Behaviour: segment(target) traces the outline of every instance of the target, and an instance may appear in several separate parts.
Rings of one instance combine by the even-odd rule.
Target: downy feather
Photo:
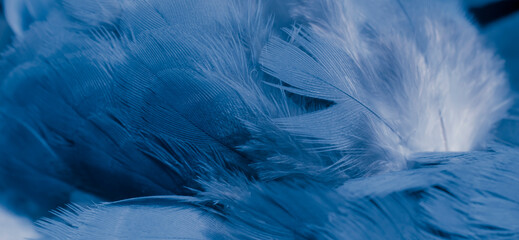
[[[77,192],[86,192],[78,198],[112,203],[71,205],[38,222],[43,239],[151,238],[238,239],[397,239],[473,238],[514,239],[519,234],[517,193],[517,140],[508,133],[515,129],[515,110],[506,113],[512,102],[502,64],[454,2],[445,1],[367,0],[211,1],[163,0],[24,1],[4,0],[17,6],[9,18],[16,35],[12,45],[0,56],[0,190],[12,196],[7,206],[37,219],[53,208],[77,201]],[[29,16],[25,10],[42,3],[42,17]]]

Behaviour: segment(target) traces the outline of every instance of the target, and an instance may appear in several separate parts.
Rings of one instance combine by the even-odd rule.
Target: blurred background
[[[461,0],[467,14],[479,28],[484,37],[488,40],[488,45],[496,50],[506,62],[506,66],[512,86],[515,90],[519,90],[519,0]],[[1,0],[0,5],[0,51],[3,51],[6,46],[8,46],[14,34],[21,34],[34,21],[40,20],[45,18],[45,9],[52,6],[55,0]],[[37,6],[30,9],[21,7],[24,1],[35,1],[30,5]],[[24,16],[20,19],[18,15],[10,14],[15,9],[21,11]],[[9,25],[14,26],[15,29],[11,29]]]
[[[468,13],[478,25],[481,32],[486,38],[491,46],[494,47],[505,61],[507,70],[514,90],[519,90],[519,0],[465,0],[465,5]]]
[[[519,0],[461,0],[469,18],[473,20],[487,40],[490,47],[495,48],[502,58],[506,60],[506,67],[514,89],[519,89]],[[29,27],[31,23],[45,18],[45,9],[51,7],[55,1],[53,0],[38,0],[30,4],[37,7],[30,9],[22,7],[24,1],[35,1],[33,0],[2,0],[0,3],[0,51],[3,51],[6,46],[8,46],[14,34],[22,34],[25,29]],[[18,15],[10,14],[15,9],[22,12],[23,17],[21,19]],[[8,27],[14,25],[14,29]]]

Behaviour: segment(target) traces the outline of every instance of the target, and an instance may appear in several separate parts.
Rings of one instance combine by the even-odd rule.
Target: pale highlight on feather
[[[504,117],[510,104],[507,81],[502,69],[502,63],[491,50],[487,50],[476,30],[465,18],[455,4],[446,2],[428,2],[425,7],[411,1],[377,1],[378,4],[397,11],[385,12],[376,10],[374,1],[301,1],[291,12],[307,21],[306,30],[295,32],[289,42],[283,43],[276,39],[265,49],[264,64],[267,71],[293,87],[287,90],[297,94],[334,101],[339,105],[346,97],[355,100],[367,113],[370,120],[366,127],[370,128],[376,144],[387,151],[395,153],[386,156],[391,159],[400,156],[404,157],[417,152],[442,151],[468,151],[483,147],[495,123]],[[304,65],[294,62],[304,58],[306,68],[297,69]],[[436,15],[439,9],[450,9],[445,13]],[[352,105],[350,111],[362,113]],[[415,11],[410,16],[406,8]],[[371,18],[372,12],[378,13],[377,17]],[[326,119],[321,119],[323,125],[328,125]],[[285,52],[274,55],[277,49]],[[365,138],[354,134],[353,138]],[[285,49],[295,48],[291,53]],[[337,116],[346,113],[336,112]],[[292,72],[292,76],[283,75]],[[351,141],[345,138],[341,141]]]

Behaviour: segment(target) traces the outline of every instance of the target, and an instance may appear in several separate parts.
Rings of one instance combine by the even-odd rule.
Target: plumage
[[[402,239],[463,238],[514,239],[519,233],[519,212],[516,163],[517,141],[510,131],[516,131],[514,101],[501,60],[485,42],[457,3],[451,1],[359,0],[288,0],[214,0],[164,0],[24,1],[4,0],[7,19],[16,36],[0,58],[0,171],[0,192],[8,197],[4,206],[36,220],[42,239],[156,238],[165,239]]]

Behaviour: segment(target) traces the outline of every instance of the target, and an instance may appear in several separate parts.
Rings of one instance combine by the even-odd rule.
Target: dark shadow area
[[[506,17],[514,13],[519,11],[519,0],[504,0],[481,6],[473,7],[468,9],[470,13],[474,16],[477,22],[483,27],[494,22],[498,20]]]

